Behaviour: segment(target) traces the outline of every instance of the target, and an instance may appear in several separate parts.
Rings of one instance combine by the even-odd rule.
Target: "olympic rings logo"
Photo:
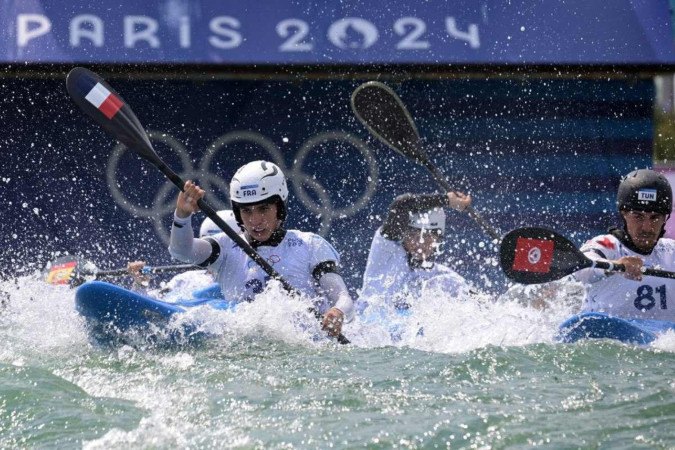
[[[273,266],[277,263],[281,261],[281,257],[275,254],[273,254],[266,258],[266,259],[269,264]],[[250,268],[254,266],[257,266],[257,263],[250,259],[249,260],[246,267]]]
[[[293,158],[295,162],[290,168],[286,166],[281,150],[268,138],[259,133],[250,131],[233,131],[220,136],[209,145],[197,167],[194,166],[185,146],[170,135],[157,131],[149,131],[148,135],[152,143],[161,143],[178,156],[181,168],[174,168],[181,178],[195,180],[208,192],[214,192],[215,187],[227,196],[229,192],[229,178],[226,173],[219,175],[211,171],[213,161],[220,153],[233,144],[243,142],[252,144],[264,150],[269,156],[269,160],[278,165],[286,176],[296,195],[305,208],[321,219],[321,225],[318,234],[325,235],[330,231],[334,219],[353,216],[367,205],[375,193],[379,176],[379,167],[371,151],[361,139],[342,131],[333,131],[320,133],[306,140]],[[367,180],[358,197],[353,203],[340,207],[334,205],[333,198],[349,198],[353,193],[342,191],[347,188],[353,189],[353,184],[343,183],[326,189],[317,179],[316,174],[305,173],[304,166],[311,153],[318,147],[332,143],[345,144],[357,150],[365,161],[367,170]],[[118,170],[122,157],[127,150],[126,146],[120,143],[114,147],[108,161],[106,176],[108,186],[113,198],[122,209],[135,216],[152,220],[156,233],[165,243],[169,243],[169,231],[166,226],[165,217],[173,213],[175,206],[175,186],[168,180],[158,189],[149,207],[138,204],[127,197],[123,192],[118,177]],[[208,200],[217,209],[225,209],[230,207],[229,200],[223,201],[211,195]],[[317,200],[310,195],[310,190],[314,194]]]

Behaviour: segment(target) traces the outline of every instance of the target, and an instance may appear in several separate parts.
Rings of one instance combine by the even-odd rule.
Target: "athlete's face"
[[[405,250],[410,254],[413,259],[424,261],[430,259],[433,255],[437,253],[442,240],[442,236],[438,230],[428,230],[410,229],[404,236],[402,243]]]
[[[269,239],[280,224],[280,222],[277,218],[277,204],[259,204],[254,206],[242,205],[240,211],[244,229],[255,240],[263,242]]]
[[[652,212],[632,211],[622,211],[621,213],[626,222],[627,232],[638,249],[645,251],[650,251],[658,240],[662,229],[666,221],[666,215]]]

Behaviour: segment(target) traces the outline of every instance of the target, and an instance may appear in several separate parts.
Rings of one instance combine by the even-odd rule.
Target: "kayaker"
[[[363,309],[374,296],[379,296],[400,309],[409,308],[408,299],[419,294],[424,287],[434,287],[442,289],[449,295],[456,296],[469,287],[464,278],[445,265],[437,261],[444,238],[446,218],[443,207],[449,207],[461,212],[471,204],[471,196],[460,192],[449,192],[445,194],[405,194],[398,197],[391,203],[384,223],[375,233],[371,246],[363,280],[359,304],[359,309]]]
[[[142,269],[148,264],[144,261],[132,261],[127,264],[127,270],[133,279],[133,285],[132,289],[137,292],[150,294],[154,297],[162,298],[169,301],[172,297],[184,299],[189,297],[193,291],[206,288],[215,283],[213,276],[205,270],[190,270],[176,275],[166,282],[161,283],[158,290],[148,291],[151,283],[151,277],[142,273]],[[199,238],[215,235],[223,231],[208,217],[202,221],[199,232]],[[225,221],[228,226],[237,232],[241,232],[241,228],[237,222],[232,210],[222,210],[217,212],[218,216]]]
[[[264,258],[296,289],[314,300],[318,309],[323,313],[323,327],[332,335],[339,335],[343,322],[353,318],[353,303],[343,279],[338,273],[339,255],[327,241],[315,233],[284,229],[283,225],[287,215],[288,190],[285,176],[277,165],[266,161],[254,161],[243,166],[235,173],[230,184],[230,197],[233,211],[238,223],[244,231],[244,237],[259,254]],[[263,291],[269,278],[263,270],[256,264],[224,233],[204,238],[194,238],[190,224],[192,214],[200,209],[196,202],[204,196],[204,191],[191,181],[187,181],[183,192],[178,195],[169,249],[172,256],[179,260],[199,265],[208,269],[220,284],[222,291],[226,298],[249,301]]]
[[[603,312],[623,318],[657,319],[675,321],[675,280],[646,276],[641,272],[644,267],[675,271],[675,241],[664,237],[666,223],[672,211],[672,189],[664,175],[649,169],[640,169],[630,173],[623,178],[617,191],[617,205],[623,224],[617,228],[610,228],[608,233],[595,237],[584,244],[580,249],[586,256],[594,260],[604,260],[625,265],[626,271],[619,274],[598,269],[585,269],[576,273],[574,278],[587,284],[587,293],[582,310]]]

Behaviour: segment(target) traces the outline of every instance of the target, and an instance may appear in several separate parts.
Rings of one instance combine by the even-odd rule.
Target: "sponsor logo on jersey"
[[[279,255],[273,254],[269,256],[266,259],[269,264],[273,266],[277,263],[281,261],[281,257]],[[250,268],[255,265],[257,265],[257,263],[251,259],[250,258],[247,264],[248,268]]]
[[[638,201],[645,201],[652,202],[657,200],[657,191],[654,189],[642,189],[638,191]]]
[[[291,237],[286,240],[287,242],[287,246],[290,247],[296,247],[303,246],[304,244],[304,242],[300,239],[292,237]]]

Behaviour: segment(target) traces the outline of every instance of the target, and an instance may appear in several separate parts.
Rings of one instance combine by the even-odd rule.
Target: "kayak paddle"
[[[64,285],[68,284],[72,287],[76,287],[87,281],[127,276],[131,276],[127,268],[123,268],[110,270],[98,270],[94,264],[89,262],[83,262],[75,256],[64,256],[53,261],[49,266],[45,278],[47,283],[55,285]],[[201,267],[190,264],[183,264],[181,265],[151,266],[145,266],[141,268],[140,274],[145,275],[149,275],[163,273],[178,273],[191,270],[204,270]]]
[[[401,155],[416,162],[426,168],[431,174],[435,180],[447,193],[455,190],[446,179],[440,171],[431,161],[423,147],[421,139],[413,119],[398,95],[389,87],[379,81],[369,81],[357,87],[351,96],[351,106],[356,116],[372,135]],[[469,205],[464,211],[493,239],[499,241],[500,234]]]
[[[587,257],[569,240],[554,231],[545,228],[529,227],[516,229],[508,233],[504,236],[500,246],[500,265],[506,276],[517,283],[528,284],[536,284],[548,282],[560,279],[577,271],[587,268],[594,268],[617,272],[625,272],[625,267],[621,264],[613,264],[607,261],[594,261]],[[651,276],[675,279],[675,272],[648,268],[643,271],[644,276]]]

